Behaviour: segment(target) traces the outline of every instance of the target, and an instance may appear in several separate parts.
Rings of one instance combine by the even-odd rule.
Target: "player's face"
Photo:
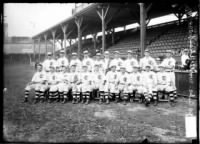
[[[75,72],[75,66],[72,66],[71,69],[72,72]]]
[[[97,72],[99,72],[99,67],[97,66],[95,66],[94,70]]]
[[[96,57],[96,60],[100,60],[100,56],[98,54]]]
[[[171,57],[171,53],[168,53],[167,52],[166,57],[169,57],[167,58]]]
[[[60,57],[64,57],[64,53],[60,53]]]
[[[133,71],[134,73],[137,72],[137,68],[135,67],[133,67]]]
[[[88,54],[84,54],[84,58],[88,58]]]
[[[38,65],[37,67],[37,71],[41,72],[42,70],[42,66]]]
[[[78,56],[74,55],[73,54],[72,59],[76,59],[77,57]]]
[[[123,73],[124,75],[125,71],[125,68],[121,68],[120,70],[122,74]]]
[[[112,69],[113,72],[117,71],[116,70],[116,66],[113,66]]]
[[[146,71],[149,72],[150,71],[150,67],[146,67]]]
[[[166,71],[165,70],[163,67],[159,67],[159,71],[162,72]]]
[[[87,72],[87,67],[85,65],[83,68],[83,72]]]
[[[116,59],[120,58],[119,57],[119,54],[115,54],[114,57]]]
[[[48,54],[47,59],[52,59],[52,57],[53,56],[49,55]]]
[[[127,56],[129,58],[129,60],[132,56],[129,52]]]
[[[149,52],[144,52],[144,54],[146,57],[150,56]]]
[[[109,55],[107,54],[104,55],[105,58],[109,58]]]
[[[51,73],[55,72],[55,68],[53,67],[51,67],[50,70]]]

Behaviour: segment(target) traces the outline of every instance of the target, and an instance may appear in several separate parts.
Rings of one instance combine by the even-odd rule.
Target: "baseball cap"
[[[116,66],[115,67],[117,66],[115,64],[111,64],[110,67]]]
[[[130,50],[128,50],[127,53],[132,53],[132,51]]]
[[[109,54],[109,51],[105,51],[104,54]]]
[[[132,66],[135,68],[139,68],[139,65],[137,64]]]
[[[77,53],[73,52],[72,55],[77,55]]]
[[[115,54],[119,54],[119,51],[114,51]]]
[[[81,66],[83,67],[87,67],[87,65],[85,64],[83,65]]]
[[[47,53],[48,57],[49,56],[53,54],[50,52]]]
[[[186,52],[190,51],[188,49],[184,49],[185,53]]]
[[[96,53],[96,56],[100,56],[101,55],[98,51],[98,53]]]
[[[156,61],[160,61],[160,58],[156,58]]]
[[[152,67],[148,64],[144,67],[146,68],[147,67]]]
[[[149,49],[145,49],[145,52],[149,52]]]
[[[167,53],[173,53],[172,50],[166,50]]]
[[[162,68],[166,67],[162,64],[161,64],[157,66],[160,67],[164,67]]]
[[[86,50],[82,53],[87,54],[89,53],[88,50]]]
[[[59,53],[64,53],[64,49],[63,49],[59,51],[61,52]]]

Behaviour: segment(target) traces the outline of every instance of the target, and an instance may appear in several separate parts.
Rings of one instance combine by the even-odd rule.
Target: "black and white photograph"
[[[1,18],[3,29],[3,116],[2,142],[11,143],[96,143],[199,143],[199,133],[198,129],[200,107],[199,100],[199,73],[199,36],[200,18],[199,13],[200,5],[198,1],[192,0],[180,1],[167,0],[163,1],[154,1],[111,3],[59,3],[4,3]]]

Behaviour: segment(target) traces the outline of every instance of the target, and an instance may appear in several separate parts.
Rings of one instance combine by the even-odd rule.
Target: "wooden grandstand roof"
[[[109,10],[107,14],[106,18],[109,22],[107,26],[107,30],[109,29],[127,25],[139,22],[140,21],[139,12],[140,12],[139,5],[136,3],[94,3],[83,9],[74,15],[57,24],[38,34],[31,38],[36,39],[41,36],[43,37],[44,34],[47,34],[47,39],[51,39],[52,37],[51,32],[52,30],[56,30],[56,38],[59,39],[63,39],[63,34],[62,30],[61,25],[65,25],[68,24],[68,27],[67,32],[72,31],[70,35],[69,34],[68,39],[73,39],[77,38],[77,27],[75,23],[75,18],[78,17],[83,17],[83,20],[82,27],[86,27],[82,34],[82,36],[86,36],[86,35],[98,32],[101,32],[102,27],[101,25],[101,21],[97,13],[97,11],[98,7],[104,5],[108,6],[109,4]],[[176,11],[177,10],[172,8],[172,3],[176,3],[171,0],[167,0],[169,1],[164,1],[157,3],[145,3],[147,8],[148,7],[150,8],[149,9],[147,17],[150,19],[162,16],[176,12]],[[193,11],[197,11],[198,5],[198,1],[196,1],[188,0],[187,3],[192,9],[193,7]]]

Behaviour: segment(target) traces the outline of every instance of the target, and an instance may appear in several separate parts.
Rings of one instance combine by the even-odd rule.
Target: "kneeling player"
[[[128,74],[126,71],[125,65],[124,67],[123,64],[120,68],[120,71],[118,79],[119,80],[118,83],[118,88],[120,92],[120,98],[123,100],[124,104],[125,105],[130,96],[130,92],[128,88],[129,75]]]
[[[81,83],[80,88],[81,86],[82,98],[82,103],[84,103],[86,99],[86,103],[84,104],[88,104],[90,100],[90,94],[92,91],[92,80],[91,73],[88,72],[88,68],[87,65],[83,65],[82,68],[83,68],[83,72],[82,72],[80,77],[81,77],[80,79]]]
[[[33,77],[30,83],[29,82],[25,88],[25,97],[24,102],[28,102],[28,98],[30,90],[33,89],[35,90],[35,103],[36,103],[40,100],[38,99],[42,99],[43,102],[45,98],[44,95],[44,94],[48,87],[47,86],[46,81],[47,79],[46,74],[43,70],[42,72],[42,66],[41,64],[37,64],[36,68],[36,72]]]

